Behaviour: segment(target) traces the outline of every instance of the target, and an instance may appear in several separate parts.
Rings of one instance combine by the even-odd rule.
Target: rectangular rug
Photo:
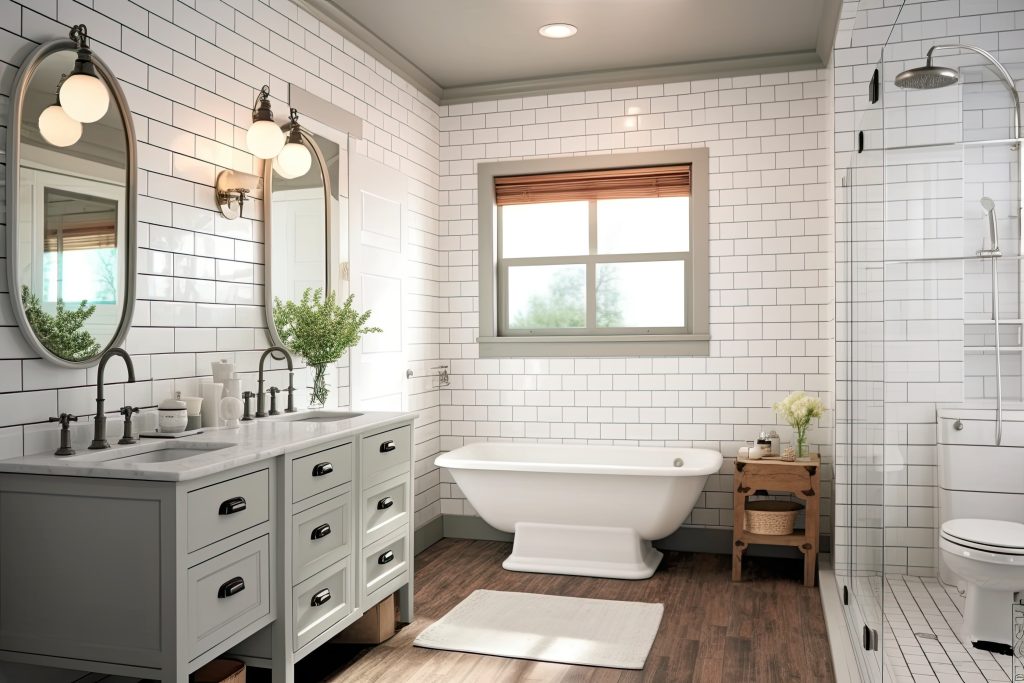
[[[425,629],[414,641],[414,646],[513,658],[624,669],[642,669],[658,631],[664,610],[663,604],[604,600],[488,590],[476,590],[446,615]]]

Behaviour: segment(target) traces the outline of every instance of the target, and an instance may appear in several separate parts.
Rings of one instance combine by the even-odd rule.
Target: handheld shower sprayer
[[[995,203],[990,197],[983,197],[980,201],[982,207],[987,213],[990,231],[990,248],[987,250],[981,250],[978,255],[997,256],[1001,256],[998,240],[998,233],[995,212]]]

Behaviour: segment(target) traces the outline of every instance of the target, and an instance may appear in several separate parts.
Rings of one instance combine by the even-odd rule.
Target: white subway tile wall
[[[4,124],[16,69],[37,43],[67,36],[70,24],[87,23],[95,51],[120,80],[132,111],[139,143],[138,305],[125,347],[133,356],[139,382],[131,386],[118,360],[110,365],[106,406],[114,411],[125,402],[148,408],[177,391],[196,395],[200,381],[211,377],[210,362],[225,357],[235,361],[247,388],[255,389],[255,373],[260,353],[269,345],[263,303],[264,268],[262,206],[258,199],[246,207],[247,218],[228,222],[215,210],[213,182],[223,168],[260,172],[244,143],[255,93],[265,82],[271,86],[276,112],[282,121],[290,82],[363,118],[365,139],[353,142],[355,151],[400,170],[410,178],[408,307],[410,367],[420,376],[438,364],[439,313],[442,304],[439,235],[439,123],[437,106],[415,88],[289,0],[190,0],[150,2],[0,0],[0,105]],[[44,420],[63,411],[85,416],[94,412],[94,370],[59,370],[35,358],[14,323],[6,279],[2,277],[0,312],[0,457],[15,457],[56,446],[56,430]],[[416,425],[416,515],[419,525],[440,515],[440,480],[432,461],[438,450],[438,394],[429,381],[413,383],[409,408],[420,413]],[[348,363],[342,362],[335,383],[340,404],[348,403]],[[283,363],[273,363],[270,384],[283,386],[288,382]],[[295,386],[305,390],[305,372],[298,372]],[[90,427],[84,420],[75,429],[84,438]]]
[[[712,477],[686,525],[732,528],[731,472],[737,448],[766,428],[780,428],[784,439],[791,439],[791,429],[780,425],[770,406],[795,389],[821,395],[832,408],[833,300],[831,193],[831,99],[827,70],[810,70],[507,99],[441,107],[441,243],[446,262],[440,352],[451,366],[451,387],[441,391],[441,449],[446,451],[476,440],[508,440],[692,446],[720,449],[726,457],[721,472]],[[478,359],[477,163],[517,159],[689,148],[710,148],[711,355],[706,358],[602,358]],[[810,435],[825,459],[823,529],[830,529],[832,438],[831,410]],[[442,513],[472,515],[476,513],[449,476],[442,474]]]

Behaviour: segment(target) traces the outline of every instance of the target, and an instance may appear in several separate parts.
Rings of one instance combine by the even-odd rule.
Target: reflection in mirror
[[[61,364],[94,362],[103,350],[123,338],[131,310],[134,238],[129,239],[129,231],[134,231],[132,205],[134,152],[127,110],[123,108],[123,97],[104,66],[96,65],[105,86],[115,92],[105,114],[94,122],[81,124],[66,116],[54,102],[58,87],[73,70],[76,53],[71,49],[50,50],[32,68],[33,54],[22,69],[28,79],[11,101],[21,102],[17,139],[16,195],[8,194],[16,203],[16,231],[12,266],[27,322],[35,341]]]

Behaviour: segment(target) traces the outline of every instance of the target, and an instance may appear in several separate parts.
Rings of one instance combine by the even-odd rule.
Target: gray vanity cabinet
[[[198,480],[178,482],[10,474],[0,477],[0,656],[6,660],[154,678],[175,683],[187,681],[187,674],[274,620],[275,565],[272,554],[276,533],[275,462],[269,461]]]

